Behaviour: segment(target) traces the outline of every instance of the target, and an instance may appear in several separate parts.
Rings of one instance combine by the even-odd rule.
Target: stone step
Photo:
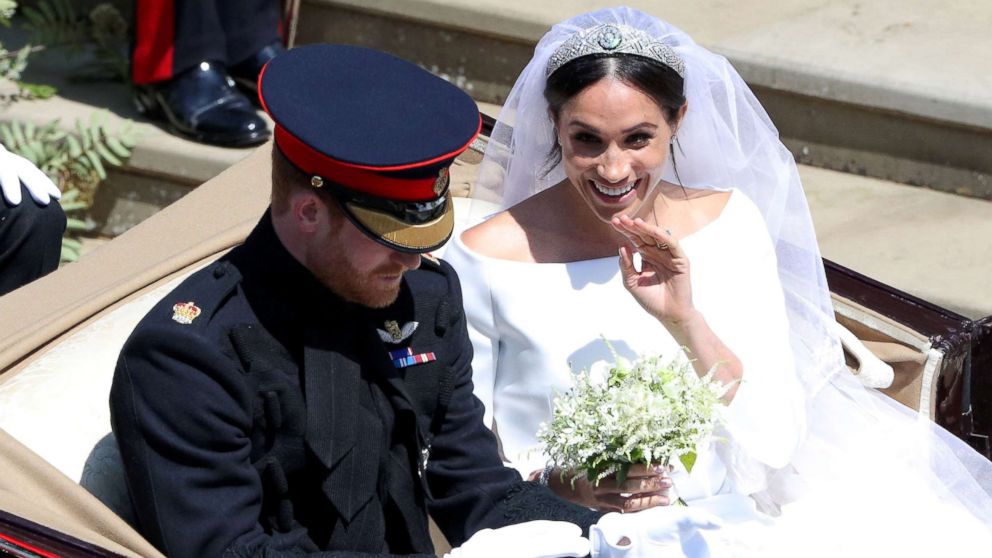
[[[76,66],[86,63],[87,53],[69,57],[62,50],[52,50],[33,55],[23,76],[24,81],[55,86],[59,92],[56,96],[43,100],[24,100],[0,105],[0,122],[31,122],[40,126],[57,119],[62,130],[72,131],[77,120],[88,122],[95,111],[107,111],[106,121],[110,130],[117,130],[129,119],[134,122],[138,139],[132,155],[123,167],[108,169],[108,178],[100,186],[89,216],[96,227],[94,234],[114,237],[151,215],[252,152],[252,148],[232,149],[204,145],[177,137],[139,114],[132,99],[129,84],[107,82],[79,82],[72,79]],[[0,40],[9,50],[26,43],[28,37],[20,26],[22,21],[15,20],[13,28],[0,28]],[[11,91],[11,84],[1,84],[4,90]]]
[[[986,54],[992,51],[992,4],[985,0],[963,0],[934,11],[928,0],[883,0],[878,2],[799,0],[749,3],[746,8],[720,0],[685,2],[632,0],[625,3],[664,16],[694,37],[698,42],[731,60],[770,113],[786,144],[803,163],[992,200],[992,76]],[[297,38],[298,43],[327,41],[360,44],[389,51],[448,77],[479,100],[500,103],[531,55],[534,44],[552,23],[602,5],[590,0],[540,3],[520,0],[303,0]]]

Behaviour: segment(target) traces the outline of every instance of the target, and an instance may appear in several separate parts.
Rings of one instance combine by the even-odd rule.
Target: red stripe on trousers
[[[132,79],[135,84],[146,84],[171,79],[173,75],[173,66],[175,19],[174,0],[137,0],[135,8],[135,44],[132,63]]]

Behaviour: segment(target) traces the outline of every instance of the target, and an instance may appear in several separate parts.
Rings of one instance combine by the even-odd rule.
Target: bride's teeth
[[[624,195],[633,189],[637,181],[632,181],[622,186],[613,188],[605,186],[595,181],[592,181],[596,189],[603,195],[614,197],[619,197]]]

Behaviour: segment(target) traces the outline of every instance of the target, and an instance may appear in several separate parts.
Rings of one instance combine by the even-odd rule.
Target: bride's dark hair
[[[577,94],[606,77],[611,77],[632,86],[650,96],[662,110],[667,122],[671,125],[677,120],[679,111],[686,101],[684,93],[684,79],[671,68],[655,61],[636,55],[622,54],[579,57],[566,63],[556,70],[548,77],[544,92],[553,119],[557,123],[562,107]],[[561,145],[556,141],[553,145],[544,168],[546,174],[561,161]]]

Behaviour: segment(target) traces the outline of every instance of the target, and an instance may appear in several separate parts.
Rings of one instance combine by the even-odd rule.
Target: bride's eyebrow
[[[622,130],[621,133],[625,134],[645,128],[653,130],[657,129],[658,125],[651,122],[645,121]],[[597,134],[601,133],[597,128],[580,120],[574,120],[569,122],[569,126],[575,126],[580,127]]]

